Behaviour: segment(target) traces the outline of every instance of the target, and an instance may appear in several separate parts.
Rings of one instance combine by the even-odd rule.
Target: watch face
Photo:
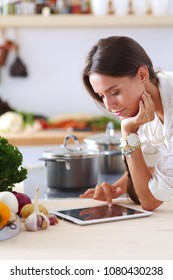
[[[139,145],[140,141],[138,135],[134,133],[128,135],[128,139],[127,140],[129,145],[134,147]]]

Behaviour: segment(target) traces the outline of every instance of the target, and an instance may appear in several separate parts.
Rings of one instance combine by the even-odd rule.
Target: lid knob
[[[114,129],[113,121],[112,123],[111,121],[107,123],[106,129],[106,133],[107,137],[111,138],[112,136],[113,138],[115,132]]]

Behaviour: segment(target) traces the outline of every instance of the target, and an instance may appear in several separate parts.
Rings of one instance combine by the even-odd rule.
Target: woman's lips
[[[117,111],[112,111],[114,115],[115,114],[117,116],[122,116],[122,115],[124,111],[124,109]]]

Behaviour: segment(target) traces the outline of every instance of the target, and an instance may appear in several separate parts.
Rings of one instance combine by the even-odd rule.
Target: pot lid
[[[78,138],[74,135],[67,135],[65,138],[64,143],[63,145],[57,146],[57,148],[53,150],[48,150],[44,152],[43,153],[43,157],[48,159],[67,158],[86,158],[96,156],[100,154],[96,151],[91,150],[85,147],[87,146],[83,145],[79,145]],[[70,144],[72,145],[67,144],[67,142],[71,137],[74,141],[74,145]]]
[[[120,133],[115,133],[115,132],[112,121],[111,123],[110,121],[107,125],[105,133],[101,133],[93,135],[94,136],[86,137],[84,140],[85,143],[92,144],[115,144],[119,145],[120,143]]]

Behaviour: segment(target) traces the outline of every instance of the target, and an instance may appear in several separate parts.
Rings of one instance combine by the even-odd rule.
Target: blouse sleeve
[[[142,145],[141,146],[142,151],[143,155],[143,156],[148,167],[155,167],[157,162],[161,157],[160,151],[158,147],[157,146],[153,146],[150,141],[146,138],[144,134],[140,131],[138,132],[139,134],[140,140]]]
[[[151,192],[155,198],[161,201],[165,201],[170,200],[173,196],[173,154],[166,156],[164,156],[157,162],[156,166],[155,173],[149,182],[149,188]]]
[[[142,150],[143,156],[148,167],[155,167],[156,165],[156,164],[161,157],[161,155],[159,149],[157,147],[153,146],[148,142],[144,142],[143,144],[142,142]]]
[[[170,150],[165,153],[165,155],[161,155],[160,148],[160,147],[156,145],[152,145],[145,137],[143,143],[143,138],[141,135],[142,149],[143,155],[145,160],[148,167],[155,167],[155,172],[151,179],[150,180],[148,186],[151,192],[155,198],[161,201],[165,201],[170,200],[173,196],[173,147],[172,150],[170,145]]]

